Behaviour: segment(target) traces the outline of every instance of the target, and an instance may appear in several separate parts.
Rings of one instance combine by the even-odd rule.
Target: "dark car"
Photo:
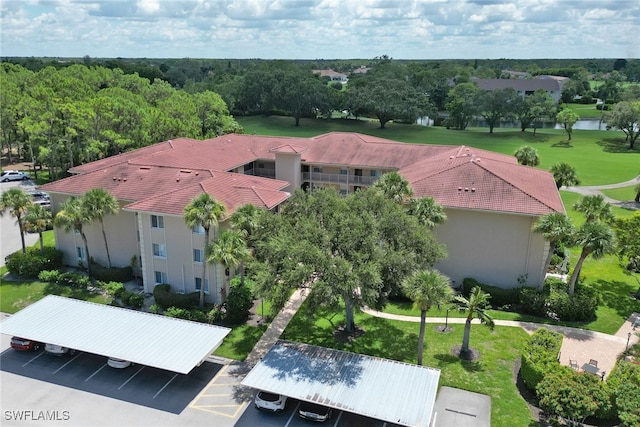
[[[303,402],[299,409],[299,416],[305,419],[318,422],[323,422],[329,419],[332,415],[332,411],[330,408],[312,403],[308,402]]]
[[[38,351],[42,347],[42,343],[35,341],[19,337],[14,336],[11,340],[11,347],[16,350],[21,351]]]

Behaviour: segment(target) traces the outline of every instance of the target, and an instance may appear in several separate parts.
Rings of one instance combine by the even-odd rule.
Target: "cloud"
[[[438,58],[627,57],[637,57],[640,28],[640,3],[635,0],[349,0],[10,0],[3,0],[0,4],[1,53],[6,56],[82,56],[86,54],[97,57],[179,57],[346,58],[371,58],[385,53],[395,58]]]

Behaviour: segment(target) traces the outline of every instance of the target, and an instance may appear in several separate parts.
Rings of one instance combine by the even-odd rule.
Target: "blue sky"
[[[0,56],[126,57],[177,58],[347,59],[352,58],[369,59],[383,54],[397,59],[596,58],[640,58],[640,0],[244,0],[0,0]]]

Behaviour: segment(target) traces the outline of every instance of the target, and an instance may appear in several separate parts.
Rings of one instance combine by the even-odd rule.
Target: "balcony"
[[[349,175],[337,173],[302,172],[302,179],[304,182],[325,183],[362,186],[371,186],[379,177]]]

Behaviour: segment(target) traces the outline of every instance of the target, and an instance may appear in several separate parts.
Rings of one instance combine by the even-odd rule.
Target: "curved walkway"
[[[640,314],[634,313],[627,319],[615,335],[569,327],[528,322],[501,320],[494,321],[497,326],[521,327],[530,334],[539,328],[543,327],[562,334],[564,336],[559,360],[561,364],[570,366],[570,361],[576,361],[579,367],[593,359],[597,360],[600,373],[606,377],[611,371],[615,364],[617,356],[625,350],[628,341],[630,345],[640,342],[640,327],[633,328],[634,321],[640,323]],[[416,316],[399,315],[381,312],[365,308],[364,312],[373,316],[394,320],[420,323],[420,317]],[[442,324],[446,321],[450,324],[462,324],[466,323],[466,318],[455,318],[427,317],[425,322],[435,324]],[[480,324],[479,319],[474,319],[471,324]]]
[[[577,186],[563,187],[560,189],[584,195],[602,195],[608,203],[627,209],[640,210],[640,204],[632,200],[630,201],[621,201],[608,197],[603,194],[601,190],[630,187],[640,183],[640,175],[635,178],[625,182],[594,186]]]

